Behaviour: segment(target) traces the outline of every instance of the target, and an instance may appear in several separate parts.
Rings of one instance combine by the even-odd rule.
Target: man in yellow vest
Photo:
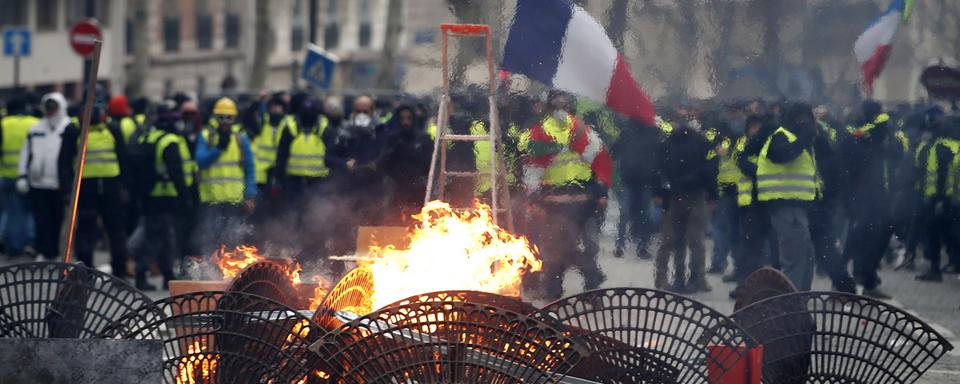
[[[231,99],[224,97],[215,103],[210,123],[198,137],[195,158],[200,171],[199,182],[200,205],[197,229],[194,235],[197,250],[206,256],[223,245],[229,249],[241,243],[244,239],[243,229],[245,216],[251,214],[255,206],[254,200],[257,195],[254,155],[248,138],[236,121],[238,114],[237,106]]]
[[[5,253],[12,258],[28,253],[32,253],[33,221],[29,213],[29,201],[16,190],[16,184],[21,151],[30,128],[37,123],[38,119],[28,114],[26,101],[18,97],[6,102],[7,114],[0,118],[0,147],[2,151],[0,158],[0,189],[2,205],[2,220],[5,224],[3,228],[2,239],[6,247]]]
[[[955,197],[958,193],[957,179],[960,177],[960,140],[952,129],[942,112],[934,112],[928,119],[929,128],[935,136],[926,152],[927,156],[920,162],[922,175],[918,184],[923,196],[923,212],[925,236],[924,255],[930,265],[928,271],[916,277],[919,281],[939,282],[943,280],[941,266],[941,249],[945,245],[953,271],[960,265],[960,240],[956,233],[959,206],[955,205],[960,201]]]
[[[169,281],[174,278],[172,257],[181,255],[182,248],[185,243],[178,230],[181,223],[179,219],[180,214],[191,213],[194,206],[190,188],[195,178],[196,168],[186,141],[182,134],[181,117],[173,105],[161,105],[157,107],[154,129],[139,139],[153,150],[152,156],[155,170],[150,180],[145,180],[150,185],[142,190],[148,195],[144,197],[144,221],[145,237],[150,245],[143,248],[137,258],[136,275],[136,288],[145,291],[151,291],[157,288],[147,282],[146,274],[152,263],[156,262],[163,276],[163,289],[167,290]]]
[[[130,108],[125,95],[116,95],[111,98],[108,104],[109,121],[118,121],[123,137],[125,143],[129,143],[130,139],[137,130],[139,129],[140,125],[131,114]]]
[[[816,160],[813,148],[816,131],[816,123],[810,106],[800,103],[789,107],[783,118],[784,126],[780,126],[766,140],[758,156],[756,184],[758,201],[767,205],[771,224],[776,234],[780,260],[782,270],[799,290],[810,290],[812,284],[815,255],[810,233],[807,211],[820,193],[818,183]]]
[[[296,123],[295,118],[287,113],[287,103],[283,94],[276,94],[271,97],[267,106],[267,114],[263,116],[260,129],[252,143],[256,159],[256,181],[259,188],[263,188],[262,193],[269,193],[266,189],[271,182],[276,163],[277,149],[280,139],[288,129],[296,129]]]
[[[561,297],[564,273],[570,266],[577,266],[584,277],[586,290],[595,289],[606,279],[597,262],[599,226],[605,212],[607,193],[612,181],[612,162],[598,134],[590,127],[569,112],[572,98],[568,95],[555,91],[549,96],[550,108],[542,119],[530,129],[530,140],[526,156],[523,181],[529,198],[529,228],[535,231],[535,242],[545,256],[540,284],[548,300]],[[578,249],[582,241],[585,250]]]
[[[94,248],[101,234],[98,218],[104,225],[110,248],[112,273],[119,277],[127,277],[126,256],[126,233],[122,201],[126,155],[126,144],[118,124],[108,124],[103,91],[98,88],[95,105],[87,138],[86,156],[82,174],[77,212],[76,254],[78,259],[89,266],[93,267]],[[79,150],[82,145],[82,139],[79,127],[71,125],[64,131],[61,156],[72,163],[79,160]],[[73,177],[72,168],[67,167],[66,175],[60,175],[64,185],[70,185]]]
[[[742,136],[738,137],[732,133],[728,123],[724,121],[719,121],[715,123],[718,134],[713,144],[713,150],[718,159],[717,178],[718,198],[712,219],[714,247],[710,267],[707,272],[713,274],[723,274],[726,269],[728,254],[733,254],[736,239],[740,238],[737,202],[737,183],[739,179],[739,172],[736,166],[736,153],[741,152],[746,144],[746,137]]]

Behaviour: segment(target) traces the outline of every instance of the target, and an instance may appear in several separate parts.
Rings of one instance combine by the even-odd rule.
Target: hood
[[[59,105],[58,112],[54,117],[44,117],[44,120],[48,121],[51,126],[57,131],[62,131],[70,121],[67,111],[68,104],[64,96],[60,93],[55,92],[44,95],[41,101],[41,105],[45,105],[48,100],[53,100]]]

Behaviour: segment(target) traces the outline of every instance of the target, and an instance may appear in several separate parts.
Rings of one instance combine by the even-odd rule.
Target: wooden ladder
[[[475,178],[489,176],[491,182],[491,206],[494,223],[509,230],[513,230],[513,215],[510,202],[509,186],[507,179],[496,99],[496,81],[490,29],[488,25],[470,24],[449,24],[445,23],[440,25],[442,40],[442,56],[441,60],[443,83],[437,118],[437,130],[426,192],[425,204],[435,198],[442,201],[446,199],[445,190],[448,177]],[[485,39],[488,74],[488,87],[489,121],[487,135],[469,135],[451,134],[449,127],[449,78],[448,41],[449,37],[481,37]],[[473,143],[480,141],[490,141],[491,157],[489,175],[479,170],[468,172],[447,170],[447,162],[448,142],[466,142]],[[439,162],[439,173],[437,168]]]

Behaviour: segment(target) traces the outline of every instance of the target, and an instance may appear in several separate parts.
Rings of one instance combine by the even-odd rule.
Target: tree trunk
[[[271,37],[269,13],[270,3],[268,0],[256,0],[255,9],[254,51],[250,73],[248,88],[251,91],[258,91],[264,88],[266,82],[266,78],[268,67],[268,60],[270,52],[270,39]]]
[[[456,49],[450,64],[450,75],[449,79],[451,89],[461,88],[466,82],[466,73],[469,65],[475,58],[474,52],[484,52],[477,47],[482,47],[482,40],[474,38],[454,38],[449,40],[452,44],[450,45]],[[448,5],[452,11],[458,23],[485,23],[487,19],[484,7],[478,1],[464,0],[447,0]]]
[[[613,0],[613,1],[609,10],[607,30],[614,45],[620,52],[624,52],[624,37],[627,27],[628,0]]]
[[[130,39],[133,39],[133,59],[126,83],[126,92],[128,97],[133,98],[144,96],[144,83],[147,77],[149,69],[149,49],[150,43],[148,33],[148,0],[135,0],[130,3],[133,9],[133,34]]]
[[[376,84],[378,89],[394,89],[398,87],[396,76],[396,54],[399,47],[400,34],[402,33],[403,5],[402,0],[389,0],[387,17],[386,34],[380,62],[380,70]]]

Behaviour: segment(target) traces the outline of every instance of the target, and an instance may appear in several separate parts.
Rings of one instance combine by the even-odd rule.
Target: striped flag
[[[854,45],[854,52],[861,69],[865,88],[868,95],[872,94],[874,81],[881,73],[890,54],[892,40],[901,22],[909,16],[909,7],[913,0],[893,0],[884,13],[874,20],[857,39]]]
[[[567,0],[518,0],[515,14],[504,51],[502,68],[507,71],[520,74],[556,88],[590,98],[605,105],[614,110],[648,125],[654,125],[655,110],[652,103],[633,78],[622,54],[614,47],[604,28],[583,9]]]

